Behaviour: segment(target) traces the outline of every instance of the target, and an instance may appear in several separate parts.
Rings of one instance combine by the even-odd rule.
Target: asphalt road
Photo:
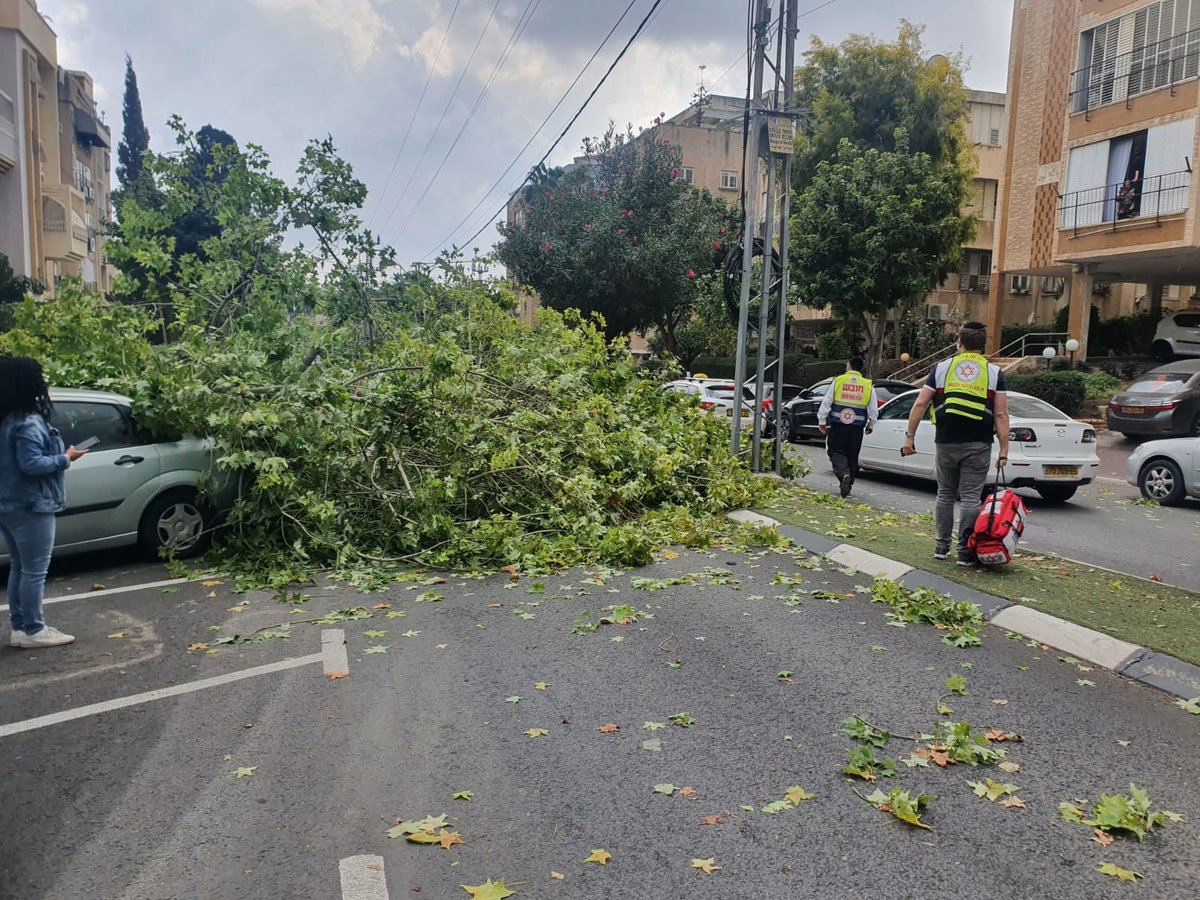
[[[297,615],[268,595],[232,595],[227,584],[190,583],[94,594],[167,577],[156,565],[68,571],[54,580],[49,620],[80,637],[72,647],[34,653],[0,648],[0,897],[107,900],[467,897],[460,886],[504,878],[517,899],[744,900],[845,897],[932,898],[1023,898],[1196,897],[1200,794],[1194,756],[1200,719],[1175,708],[1167,696],[1101,671],[1085,671],[989,627],[980,648],[953,650],[932,627],[889,627],[883,606],[852,595],[863,579],[787,556],[684,552],[642,571],[591,579],[577,571],[540,579],[462,579],[362,596],[339,585],[315,584]],[[937,795],[924,817],[932,832],[913,830],[859,799],[872,788],[840,773],[852,742],[837,730],[854,713],[903,735],[931,730],[950,675],[966,675],[968,695],[949,699],[955,718],[1024,735],[1024,742],[1001,744],[1021,770],[906,768],[880,785]],[[1131,780],[1185,820],[1140,844],[1127,838],[1102,848],[1089,828],[1059,819],[1058,803],[1126,791]],[[443,815],[464,843],[444,849],[386,837],[393,821]],[[186,692],[11,733],[13,723],[173,685]],[[573,635],[584,614],[619,602],[654,617]],[[1018,785],[1025,809],[1009,809],[976,797],[965,782],[990,777]],[[218,645],[218,638],[291,621],[290,637],[254,644]],[[632,577],[678,577],[708,571],[694,582],[651,592],[632,588]],[[390,894],[340,884],[339,862],[364,855],[378,857],[347,864]],[[360,604],[373,618],[330,626],[300,622]],[[816,796],[773,816],[760,811],[795,784]],[[838,592],[785,604],[776,575],[803,579],[800,590]],[[319,657],[322,630],[346,634],[347,658]],[[1136,889],[1095,871],[1102,861],[1144,873]],[[886,755],[906,755],[916,745],[896,737]],[[721,870],[706,876],[690,863],[711,857]],[[583,861],[598,848],[613,855],[605,867]],[[693,790],[668,796],[652,789],[665,782]],[[689,729],[667,723],[683,711],[696,720]]]
[[[1033,490],[1021,490],[1031,514],[1021,546],[1144,577],[1156,575],[1165,581],[1200,593],[1200,502],[1189,500],[1181,508],[1149,507],[1135,503],[1141,498],[1137,488],[1125,482],[1125,461],[1137,445],[1119,435],[1101,431],[1098,450],[1102,464],[1100,477],[1092,484],[1081,488],[1071,502],[1059,505],[1046,503]],[[903,476],[864,472],[853,489],[853,499],[876,506],[910,513],[931,512],[936,494],[934,483]],[[803,453],[812,463],[812,473],[803,484],[836,494],[838,485],[822,446],[815,443],[793,444],[793,452]]]

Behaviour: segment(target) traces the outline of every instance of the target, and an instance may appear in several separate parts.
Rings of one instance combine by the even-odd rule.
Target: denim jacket
[[[18,512],[57,513],[65,508],[64,472],[70,465],[61,436],[40,414],[21,416],[9,415],[0,424],[0,514]]]

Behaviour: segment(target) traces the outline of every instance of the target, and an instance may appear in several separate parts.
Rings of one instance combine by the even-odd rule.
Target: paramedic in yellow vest
[[[951,548],[955,500],[961,502],[956,563],[962,566],[975,566],[974,554],[966,548],[982,504],[982,495],[988,478],[993,440],[999,440],[998,470],[1007,465],[1009,445],[1009,417],[1004,373],[982,355],[986,342],[986,327],[979,322],[967,322],[959,329],[957,355],[936,365],[919,395],[908,420],[902,456],[915,455],[915,433],[928,408],[932,403],[936,416],[935,460],[938,489],[935,509],[936,537],[934,557],[940,560],[948,559]]]
[[[821,433],[827,436],[827,453],[840,484],[841,497],[848,497],[859,470],[859,458],[864,435],[871,432],[878,418],[878,406],[872,382],[861,374],[864,362],[858,357],[849,360],[846,372],[833,380],[818,410],[817,419]]]

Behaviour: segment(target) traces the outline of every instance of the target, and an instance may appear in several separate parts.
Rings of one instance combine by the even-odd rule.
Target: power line
[[[506,177],[566,100],[629,13],[639,0],[632,0],[551,110],[490,188],[484,193],[476,204],[450,232],[440,241],[436,247],[421,259],[426,259],[450,241],[453,237],[475,214],[492,193],[501,185]]]
[[[434,173],[427,181],[424,189],[411,210],[393,237],[390,243],[396,243],[415,217],[420,208],[462,137],[499,73],[510,57],[541,4],[542,0],[531,0],[532,9],[527,5],[528,16],[517,27],[476,99]]]
[[[837,0],[824,0],[826,1],[797,15],[797,19],[804,18],[830,6],[839,1]],[[717,80],[712,83],[714,87],[728,76],[743,58],[740,54]],[[782,11],[779,17],[773,20],[769,27],[773,27],[778,24],[783,15]],[[745,56],[748,58],[751,54],[749,48]]]
[[[433,128],[416,164],[410,168],[409,176],[388,216],[378,229],[381,233],[388,225],[411,186],[417,172],[425,160],[436,137],[475,57],[502,1],[496,0],[485,24],[467,60],[460,73],[449,98],[444,105],[436,125]]]
[[[399,149],[394,159],[383,188],[377,197],[372,211],[368,217],[368,225],[376,214],[383,197],[386,193],[408,141],[435,71],[458,10],[461,0],[456,0],[433,63],[430,69]]]
[[[663,2],[663,0],[654,0],[654,4],[647,15],[642,20],[633,34],[619,53],[602,78],[547,151],[533,168],[537,168],[543,164],[573,126],[633,44],[645,29],[651,18]],[[507,200],[494,215],[469,238],[464,242],[463,247],[475,240],[507,206]],[[528,174],[516,189],[520,189],[528,179]]]

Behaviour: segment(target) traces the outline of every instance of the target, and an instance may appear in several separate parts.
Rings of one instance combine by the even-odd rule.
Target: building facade
[[[1070,309],[1068,332],[1086,349],[1091,306],[1098,305],[1103,316],[1129,312],[1134,306],[1156,312],[1164,306],[1195,306],[1195,285],[1200,284],[1200,235],[1196,230],[1197,181],[1192,174],[1200,112],[1200,0],[1015,0],[1009,66],[1009,105],[989,311],[991,340],[997,343],[1000,324],[1012,316],[1013,302],[1004,286],[1026,276],[1058,279]]]
[[[103,252],[103,224],[109,217],[111,134],[96,110],[92,81],[86,73],[66,70],[58,65],[56,36],[32,0],[0,0],[0,252],[7,256],[16,274],[41,281],[50,297],[63,277],[77,277],[94,290],[107,291],[111,285],[111,272]]]

